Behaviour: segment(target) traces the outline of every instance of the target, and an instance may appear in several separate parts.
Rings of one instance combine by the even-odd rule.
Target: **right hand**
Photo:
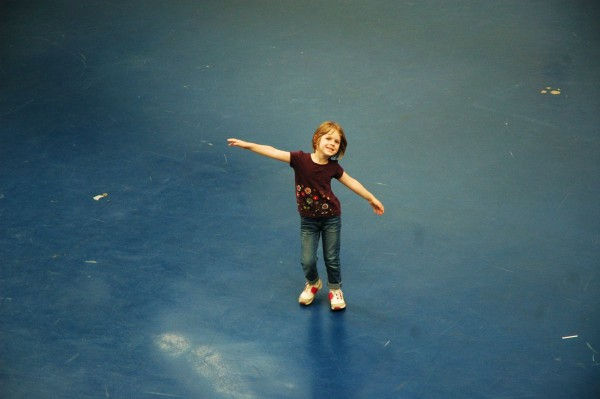
[[[247,148],[248,144],[247,142],[234,138],[228,138],[227,141],[229,146],[239,147],[243,148]]]

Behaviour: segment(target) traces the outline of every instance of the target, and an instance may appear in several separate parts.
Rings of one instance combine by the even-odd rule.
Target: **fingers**
[[[378,201],[373,203],[372,204],[373,210],[377,215],[381,215],[384,214],[384,206]]]

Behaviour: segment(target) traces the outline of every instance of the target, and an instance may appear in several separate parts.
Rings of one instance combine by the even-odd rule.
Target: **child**
[[[340,310],[346,307],[341,287],[341,279],[339,253],[340,248],[341,208],[339,201],[330,188],[331,179],[335,178],[354,192],[368,201],[377,215],[381,215],[385,212],[382,203],[359,182],[348,175],[338,163],[346,151],[347,142],[342,127],[335,122],[328,121],[321,124],[315,131],[312,141],[313,153],[309,154],[301,151],[287,152],[269,146],[252,143],[233,138],[228,139],[229,146],[235,146],[250,150],[258,154],[291,164],[295,174],[296,198],[301,220],[301,262],[306,280],[305,286],[299,297],[299,303],[308,306],[313,302],[315,295],[322,286],[317,270],[317,252],[320,236],[322,236],[323,255],[327,271],[330,305],[332,310]]]

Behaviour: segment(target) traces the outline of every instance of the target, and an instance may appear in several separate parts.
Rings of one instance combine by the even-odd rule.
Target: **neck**
[[[329,157],[319,153],[320,152],[315,151],[315,152],[311,154],[311,157],[314,162],[318,164],[325,164],[329,163]]]

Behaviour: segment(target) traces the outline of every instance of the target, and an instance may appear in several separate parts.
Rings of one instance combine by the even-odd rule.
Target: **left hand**
[[[380,215],[384,214],[384,207],[382,203],[378,200],[375,198],[374,198],[370,200],[369,203],[372,207],[374,212],[378,215]]]

